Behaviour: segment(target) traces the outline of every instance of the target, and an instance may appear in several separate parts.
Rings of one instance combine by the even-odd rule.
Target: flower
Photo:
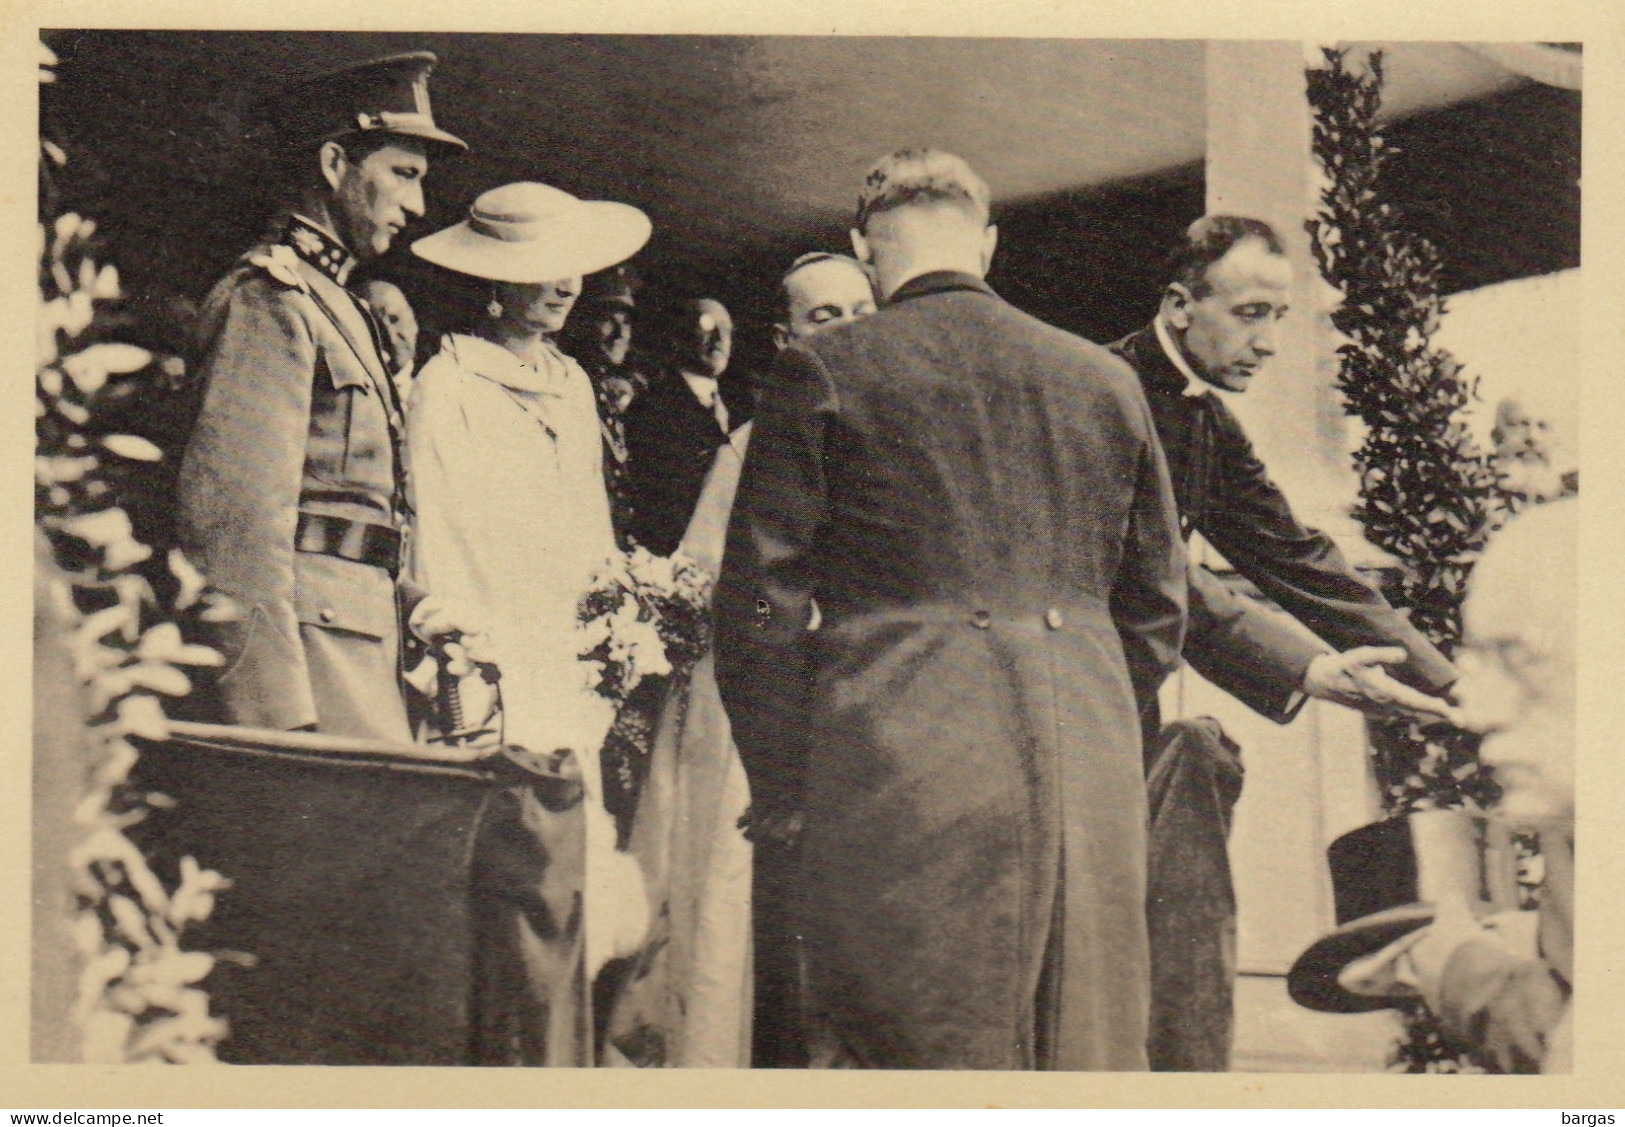
[[[303,227],[295,227],[291,232],[291,238],[301,252],[307,255],[318,255],[324,248],[323,241],[315,232]]]

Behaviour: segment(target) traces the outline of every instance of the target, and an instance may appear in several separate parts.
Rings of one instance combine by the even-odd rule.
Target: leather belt
[[[331,556],[384,569],[393,577],[398,575],[400,565],[401,537],[399,530],[389,526],[301,511],[298,515],[295,542],[295,550]]]

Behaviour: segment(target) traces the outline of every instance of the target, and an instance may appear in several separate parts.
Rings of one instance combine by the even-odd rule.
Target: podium
[[[220,956],[203,986],[231,1031],[218,1050],[221,1061],[262,1064],[452,1065],[504,1062],[481,1027],[481,981],[505,978],[481,963],[521,964],[526,954],[476,942],[485,915],[502,910],[480,878],[484,852],[506,850],[502,866],[513,869],[515,849],[532,853],[520,862],[565,896],[580,888],[580,851],[564,848],[549,856],[545,837],[511,832],[521,802],[532,825],[541,814],[561,842],[580,834],[581,784],[571,762],[549,765],[500,754],[467,764],[432,758],[437,750],[299,733],[176,722],[167,741],[147,743],[131,781],[142,790],[168,797],[129,833],[159,872],[171,880],[184,855],[230,879],[208,920],[187,929],[187,947]],[[579,921],[565,911],[552,930],[565,948],[578,941]]]

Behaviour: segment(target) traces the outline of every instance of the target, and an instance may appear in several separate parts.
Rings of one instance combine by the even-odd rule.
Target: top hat
[[[463,151],[467,143],[438,127],[431,112],[427,80],[438,59],[432,52],[418,51],[352,64],[300,82],[260,102],[258,108],[284,145],[312,145],[353,136],[377,133],[418,138],[443,151]]]
[[[605,201],[583,201],[561,190],[540,183],[520,182],[489,190],[475,200],[465,221],[415,241],[412,253],[429,262],[473,277],[512,283],[540,283],[586,275],[621,262],[641,249],[651,235],[651,223],[642,211],[629,205]]]
[[[1382,996],[1355,994],[1340,984],[1339,977],[1350,964],[1433,922],[1434,904],[1445,898],[1464,898],[1478,916],[1518,907],[1515,857],[1508,826],[1500,821],[1453,810],[1420,812],[1372,823],[1338,837],[1327,850],[1338,927],[1302,953],[1288,974],[1288,994],[1301,1005],[1321,1012],[1354,1013],[1386,1008],[1396,1000]]]

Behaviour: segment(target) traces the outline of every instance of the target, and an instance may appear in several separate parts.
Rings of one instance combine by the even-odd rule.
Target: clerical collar
[[[293,249],[298,256],[340,286],[345,286],[357,260],[341,243],[304,216],[294,214],[289,216],[280,241]]]
[[[1153,324],[1157,338],[1165,354],[1176,369],[1185,379],[1185,386],[1181,390],[1181,395],[1193,398],[1204,396],[1212,390],[1211,386],[1197,376],[1175,343],[1160,312],[1155,318]]]

